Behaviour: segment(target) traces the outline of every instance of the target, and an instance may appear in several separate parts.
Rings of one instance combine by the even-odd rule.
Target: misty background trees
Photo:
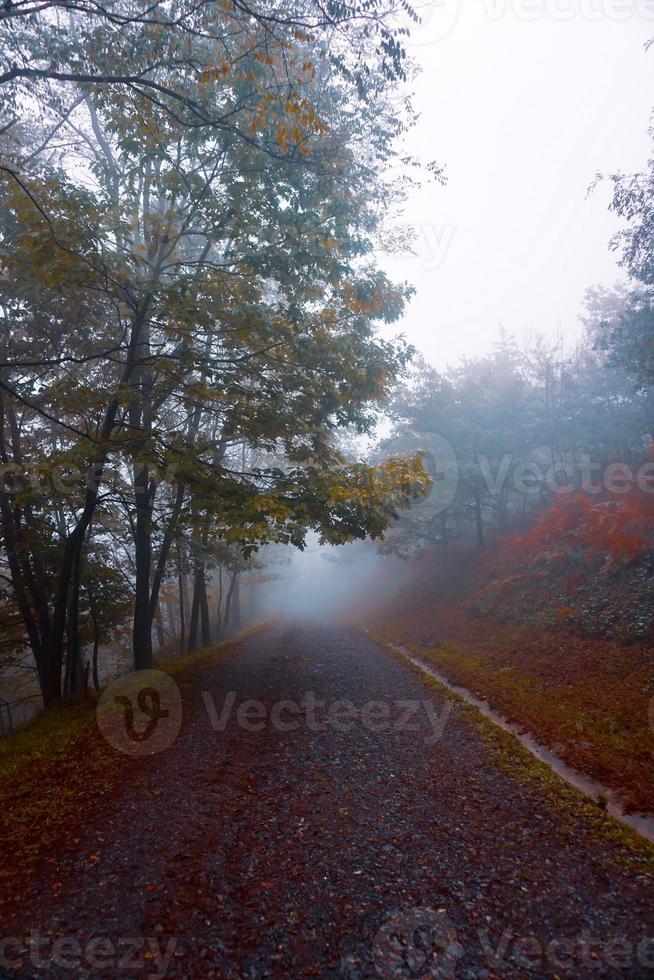
[[[606,319],[595,320],[616,297],[591,291],[589,295],[588,334],[571,350],[540,337],[520,348],[508,337],[499,338],[491,355],[466,361],[449,372],[439,373],[423,361],[416,361],[407,380],[398,386],[391,404],[394,421],[394,434],[381,445],[389,452],[425,452],[436,487],[397,522],[387,535],[383,549],[412,557],[433,546],[447,553],[451,541],[471,541],[480,551],[499,534],[530,520],[537,509],[580,491],[600,496],[606,489],[607,475],[610,492],[621,492],[619,465],[631,468],[633,489],[638,472],[651,461],[654,408],[651,388],[641,387],[638,379],[601,348],[608,328]],[[453,499],[442,495],[451,486]]]
[[[394,432],[381,446],[394,452],[424,452],[435,482],[431,492],[392,527],[382,549],[409,557],[434,547],[447,554],[451,541],[471,541],[480,552],[490,539],[517,526],[527,527],[541,509],[568,502],[582,493],[599,505],[586,514],[582,505],[573,524],[580,540],[582,518],[597,538],[597,550],[613,551],[627,560],[651,550],[654,480],[654,159],[643,174],[612,176],[612,208],[625,222],[610,244],[618,253],[627,279],[613,288],[589,287],[581,317],[584,328],[582,339],[574,346],[535,335],[520,344],[500,330],[493,352],[440,373],[418,357],[406,378],[397,385],[390,403]]]

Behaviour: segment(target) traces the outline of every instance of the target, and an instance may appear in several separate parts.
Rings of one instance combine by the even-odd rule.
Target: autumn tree
[[[364,430],[372,423],[368,405],[382,399],[408,356],[405,347],[375,338],[375,323],[395,321],[403,309],[407,290],[393,286],[370,260],[383,209],[397,192],[384,175],[403,122],[389,96],[388,52],[383,45],[367,67],[369,79],[347,70],[347,59],[368,30],[355,19],[347,44],[299,29],[294,20],[271,25],[231,4],[198,8],[204,29],[187,32],[179,59],[163,24],[120,22],[121,42],[157,55],[146,77],[183,100],[184,114],[166,111],[133,83],[49,77],[31,94],[44,108],[42,130],[15,140],[15,164],[5,169],[2,261],[7,355],[1,367],[3,451],[9,465],[22,466],[27,432],[47,481],[67,474],[67,493],[42,500],[46,523],[57,513],[58,554],[51,567],[52,595],[37,595],[31,586],[37,555],[33,491],[28,487],[18,507],[3,493],[3,537],[46,701],[59,698],[64,658],[78,657],[81,583],[92,539],[109,540],[118,513],[131,535],[134,599],[133,646],[135,667],[152,664],[152,627],[160,591],[182,532],[192,546],[195,577],[195,624],[202,619],[205,558],[222,542],[247,556],[266,540],[301,544],[308,529],[315,528],[331,543],[380,534],[401,507],[424,488],[424,476],[416,465],[398,459],[374,468],[349,462],[334,448],[333,433],[345,425]],[[84,57],[109,50],[116,23],[103,18]],[[276,456],[277,465],[252,465],[261,452]],[[243,445],[255,451],[244,466]],[[193,107],[202,104],[202,123]]]

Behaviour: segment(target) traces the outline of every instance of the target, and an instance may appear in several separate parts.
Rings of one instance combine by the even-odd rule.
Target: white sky
[[[518,336],[535,331],[575,338],[585,288],[596,283],[612,285],[621,274],[607,244],[618,222],[607,210],[609,191],[605,185],[586,195],[597,171],[641,170],[650,155],[649,123],[654,101],[654,47],[645,54],[644,43],[654,36],[654,0],[459,0],[445,0],[434,8],[423,8],[424,24],[415,34],[410,50],[423,69],[414,86],[421,119],[406,141],[409,151],[444,164],[449,178],[445,189],[431,182],[411,196],[405,218],[419,227],[418,257],[394,257],[384,263],[393,277],[410,280],[418,290],[400,328],[437,368],[489,349],[501,324]]]

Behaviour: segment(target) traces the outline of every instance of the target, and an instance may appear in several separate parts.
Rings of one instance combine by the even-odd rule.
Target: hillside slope
[[[576,525],[570,522],[570,509],[565,515],[548,513],[530,530],[502,538],[481,556],[465,553],[427,556],[417,567],[411,583],[400,590],[392,602],[369,609],[366,619],[378,636],[407,645],[435,664],[451,681],[488,700],[493,708],[559,754],[566,762],[618,792],[627,810],[654,812],[654,737],[651,720],[654,715],[654,557],[645,547],[620,555],[628,546],[626,531],[618,537],[614,520],[596,529],[583,506],[577,509]],[[616,554],[606,544],[607,537],[617,543]],[[598,507],[597,518],[613,513]]]

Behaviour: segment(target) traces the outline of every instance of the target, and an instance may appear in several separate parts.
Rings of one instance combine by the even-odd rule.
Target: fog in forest
[[[381,554],[373,544],[353,543],[337,546],[321,545],[315,532],[309,536],[304,552],[290,546],[277,551],[277,561],[268,569],[272,579],[259,585],[253,584],[254,601],[261,614],[310,621],[347,620],[358,617],[374,603],[380,603],[393,596],[412,575],[412,568],[396,557]]]

